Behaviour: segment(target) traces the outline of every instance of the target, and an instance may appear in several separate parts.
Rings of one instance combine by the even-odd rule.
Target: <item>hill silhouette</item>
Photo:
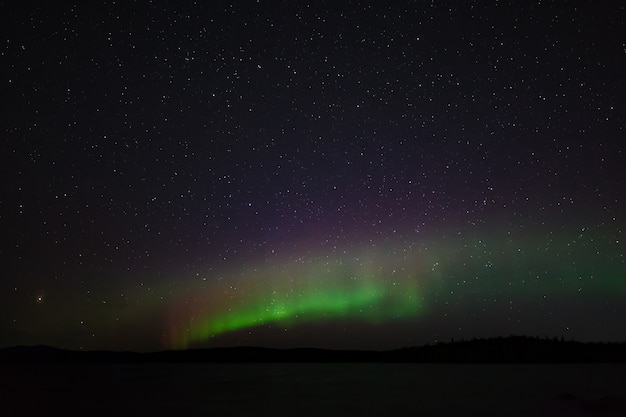
[[[129,363],[196,363],[297,362],[384,362],[395,363],[399,362],[450,363],[593,363],[626,362],[626,343],[586,343],[545,338],[536,338],[524,336],[503,337],[457,341],[383,351],[349,350],[334,350],[309,348],[278,349],[259,347],[235,347],[177,350],[143,353],[124,351],[76,351],[60,349],[48,346],[19,346],[0,349],[0,362],[106,362]]]

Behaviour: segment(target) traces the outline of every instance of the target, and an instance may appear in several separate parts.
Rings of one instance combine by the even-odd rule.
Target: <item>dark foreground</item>
[[[108,416],[119,415],[174,416],[250,415],[269,416],[509,416],[513,417],[550,416],[626,416],[626,364],[434,364],[406,363],[182,363],[175,364],[133,363],[0,363],[0,387],[3,399],[2,416]]]

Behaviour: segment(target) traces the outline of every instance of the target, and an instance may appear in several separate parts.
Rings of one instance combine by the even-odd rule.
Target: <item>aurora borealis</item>
[[[250,290],[250,295],[240,300],[230,300],[227,308],[200,315],[198,322],[191,323],[178,343],[187,348],[190,342],[202,341],[225,332],[273,323],[289,327],[296,326],[299,322],[331,320],[337,318],[354,318],[371,322],[376,322],[414,316],[419,313],[422,300],[418,293],[419,283],[389,268],[385,269],[377,265],[346,265],[350,259],[330,259],[323,261],[308,262],[301,259],[289,268],[271,268],[267,271],[246,271],[244,275],[246,280],[262,284]],[[200,306],[213,305],[202,301]]]
[[[341,256],[315,255],[310,259],[284,260],[260,267],[256,266],[240,272],[242,288],[230,288],[222,293],[227,302],[197,298],[184,326],[179,320],[175,328],[184,330],[173,342],[178,347],[187,347],[216,337],[223,333],[244,329],[251,330],[269,324],[287,329],[297,328],[299,323],[310,321],[327,322],[344,319],[362,321],[381,331],[380,325],[390,321],[411,321],[437,314],[444,317],[462,315],[451,320],[458,324],[462,335],[463,326],[480,327],[482,319],[521,332],[531,332],[533,328],[542,328],[536,318],[545,315],[543,326],[564,320],[564,333],[585,320],[568,318],[564,311],[589,303],[594,297],[604,300],[595,306],[607,313],[621,311],[621,298],[626,295],[626,284],[622,278],[626,272],[619,241],[601,231],[585,230],[570,236],[562,234],[556,238],[549,232],[504,231],[498,236],[475,237],[470,240],[460,237],[441,239],[412,247],[396,243],[378,248],[372,243],[368,248],[351,251],[343,250]],[[586,327],[586,337],[593,338],[601,326]],[[498,320],[492,314],[502,314]],[[177,312],[186,310],[177,306]]]
[[[367,349],[388,349],[455,339],[521,334],[591,341],[626,341],[626,254],[623,231],[626,226],[625,81],[624,6],[614,2],[466,2],[253,2],[153,2],[85,5],[0,4],[3,100],[6,109],[3,121],[1,221],[0,338],[2,345],[46,344],[73,349],[152,350],[241,345]]]

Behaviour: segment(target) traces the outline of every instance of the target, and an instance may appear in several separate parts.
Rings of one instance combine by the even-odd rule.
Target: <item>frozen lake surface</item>
[[[379,364],[345,363],[267,364],[0,364],[0,376],[3,401],[3,415],[12,416],[107,416],[120,415],[179,416],[248,415],[271,416],[505,416],[517,417],[546,416],[626,416],[626,364]]]

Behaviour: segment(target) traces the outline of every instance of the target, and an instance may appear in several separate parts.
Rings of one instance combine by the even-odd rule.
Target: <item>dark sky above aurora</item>
[[[580,340],[626,340],[625,187],[626,44],[624,6],[619,2],[441,2],[437,1],[397,2],[160,2],[77,4],[6,2],[0,4],[2,124],[0,335],[1,345],[48,344],[66,348],[154,350],[206,346],[247,345],[382,349],[454,339],[518,334],[558,336]]]

